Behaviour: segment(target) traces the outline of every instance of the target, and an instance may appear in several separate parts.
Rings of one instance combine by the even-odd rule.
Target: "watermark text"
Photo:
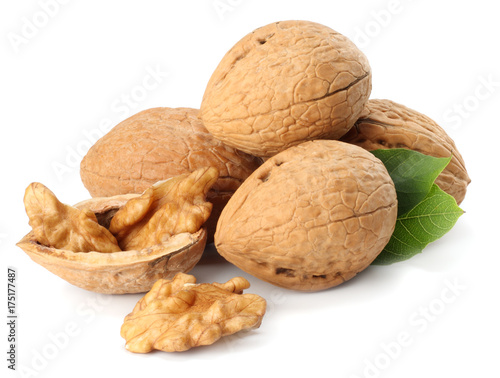
[[[61,6],[68,4],[71,0],[39,0],[37,3],[39,8],[29,16],[21,17],[19,30],[15,32],[12,31],[7,33],[7,38],[11,46],[15,53],[18,53],[22,47],[26,45],[40,34],[45,27],[58,15],[61,9]]]
[[[436,322],[439,318],[447,309],[452,304],[463,294],[467,287],[456,279],[453,280],[445,280],[438,296],[434,298],[427,303],[418,307],[408,318],[408,327],[398,333],[390,339],[380,344],[378,352],[369,358],[363,359],[363,365],[362,372],[358,374],[351,374],[349,378],[379,378],[393,363],[403,355],[405,350],[416,342],[419,335],[425,332],[432,323]]]
[[[112,112],[121,118],[125,118],[131,115],[141,102],[145,101],[149,94],[160,86],[169,75],[169,73],[163,70],[159,65],[153,66],[147,66],[145,69],[145,74],[140,83],[133,86],[127,91],[122,93],[109,105]],[[62,182],[65,176],[71,173],[78,168],[82,159],[88,151],[96,142],[113,128],[115,124],[110,116],[100,120],[97,127],[87,130],[82,131],[83,137],[74,146],[65,146],[66,155],[63,161],[53,161],[51,165],[53,171],[60,182]]]

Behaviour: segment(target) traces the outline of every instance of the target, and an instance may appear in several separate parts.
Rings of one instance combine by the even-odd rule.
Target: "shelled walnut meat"
[[[107,253],[121,251],[116,238],[104,227],[98,224],[96,215],[89,209],[79,209],[64,204],[59,201],[52,191],[40,183],[32,183],[26,188],[24,199],[25,207],[34,236],[39,244],[58,249],[85,252],[96,251]]]
[[[303,143],[288,149],[270,158],[249,177],[234,194],[224,209],[219,219],[215,236],[215,245],[219,253],[229,261],[248,273],[278,286],[304,291],[315,291],[336,286],[350,279],[370,265],[387,244],[394,230],[397,214],[397,201],[395,187],[383,163],[361,147],[337,141],[317,140]]]
[[[226,144],[255,156],[268,157],[306,140],[325,138],[337,139],[346,133],[358,118],[371,92],[371,71],[367,58],[348,38],[324,25],[307,21],[284,21],[270,24],[257,29],[241,39],[227,52],[210,78],[204,94],[201,106],[201,117],[207,129],[217,138]]]
[[[412,109],[389,100],[373,99],[368,101],[365,109],[353,128],[345,135],[340,140],[357,145],[369,150],[396,148],[404,148],[414,150],[424,154],[436,157],[451,157],[450,163],[437,178],[435,182],[442,190],[453,196],[459,205],[463,200],[470,180],[467,172],[464,161],[453,140],[437,123],[430,118]]]
[[[218,172],[214,167],[199,169],[189,174],[180,175],[157,183],[145,191],[142,195],[132,194],[93,198],[72,206],[62,204],[49,189],[38,183],[31,184],[26,190],[25,205],[32,231],[23,238],[17,245],[27,253],[33,260],[72,284],[88,290],[104,293],[127,293],[146,292],[159,278],[169,278],[179,272],[187,272],[200,260],[207,238],[206,231],[203,225],[209,216],[213,205],[205,200],[208,191],[218,178]]]
[[[171,280],[162,279],[156,282],[152,288],[136,305],[132,312],[126,316],[121,329],[121,335],[126,341],[127,350],[137,353],[147,353],[154,349],[170,352],[185,351],[194,347],[212,344],[223,336],[230,335],[242,330],[247,330],[259,327],[266,310],[266,301],[258,295],[241,293],[250,286],[249,282],[241,277],[236,277],[225,283],[197,284],[194,276],[179,273]]]
[[[188,173],[203,167],[215,167],[219,172],[219,178],[208,193],[207,200],[215,205],[207,225],[209,239],[212,239],[218,216],[232,194],[246,178],[261,164],[261,160],[225,145],[210,134],[206,129],[198,116],[199,110],[190,108],[170,108],[164,107],[144,110],[123,121],[94,144],[82,160],[80,172],[82,181],[92,197],[110,196],[129,193],[141,193],[156,182],[178,175]]]

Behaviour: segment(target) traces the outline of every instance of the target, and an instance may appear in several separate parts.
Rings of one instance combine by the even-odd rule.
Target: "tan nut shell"
[[[177,272],[187,272],[193,268],[199,260],[204,250],[207,234],[203,228],[194,234],[184,233],[172,236],[168,242],[140,250],[134,250],[110,253],[90,252],[76,252],[46,247],[37,242],[33,232],[28,233],[17,245],[27,253],[33,261],[72,284],[81,288],[91,291],[110,294],[139,293],[148,291],[159,278],[172,278]],[[106,226],[115,211],[124,205],[128,200],[137,196],[133,194],[116,196],[108,198],[95,198],[78,203],[74,206],[81,209],[86,208],[92,210],[96,215],[100,223]]]
[[[270,24],[254,31],[243,38],[225,55],[209,80],[200,109],[203,122],[209,131],[226,144],[256,156],[271,156],[302,141],[323,138],[338,139],[351,128],[361,112],[371,92],[371,71],[367,58],[348,38],[323,25],[306,21],[284,21]]]
[[[123,121],[95,143],[82,160],[80,172],[83,183],[93,197],[107,197],[120,194],[133,193],[141,193],[158,181],[194,171],[199,168],[210,166],[216,168],[220,173],[219,178],[207,195],[207,200],[215,205],[207,225],[209,235],[213,235],[218,216],[232,194],[247,177],[261,164],[261,160],[226,146],[216,139],[208,132],[199,118],[197,109],[185,108],[167,108],[163,107],[145,110]]]
[[[220,254],[229,261],[250,274],[281,287],[305,291],[315,291],[335,286],[350,279],[369,265],[382,250],[389,240],[394,229],[397,215],[397,201],[394,185],[384,165],[369,152],[359,147],[338,141],[318,140],[303,143],[278,154],[268,160],[249,177],[235,193],[220,216],[215,237],[215,245]]]
[[[435,157],[452,157],[450,163],[438,177],[435,182],[441,189],[454,197],[459,205],[463,201],[470,179],[466,170],[464,161],[454,142],[442,127],[430,118],[412,109],[389,100],[374,99],[369,100],[363,113],[355,125],[341,140],[360,146],[368,150],[395,148],[405,148],[417,151]]]

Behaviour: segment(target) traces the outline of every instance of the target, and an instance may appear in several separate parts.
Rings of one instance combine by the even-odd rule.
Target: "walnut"
[[[371,91],[371,70],[367,58],[348,38],[326,26],[313,22],[292,20],[272,23],[257,29],[245,36],[228,51],[212,74],[205,91],[200,110],[201,117],[207,129],[217,138],[227,145],[256,156],[269,157],[303,141],[323,138],[338,139],[352,127],[362,111]]]
[[[241,277],[234,278],[225,283],[197,284],[194,276],[179,273],[171,280],[158,280],[151,289],[136,305],[132,312],[126,316],[121,329],[121,335],[126,341],[126,347],[129,351],[137,353],[146,353],[155,349],[169,352],[184,351],[196,346],[209,345],[224,336],[233,334],[241,330],[256,328],[260,326],[266,307],[266,301],[258,295],[241,293],[250,286],[248,281]]]
[[[150,188],[141,196],[134,194],[95,198],[78,203],[73,207],[61,204],[51,192],[40,184],[33,184],[28,187],[25,203],[33,230],[24,237],[17,245],[27,253],[33,260],[72,284],[85,289],[102,293],[135,293],[148,291],[159,278],[172,278],[176,273],[189,271],[201,258],[207,239],[207,234],[204,223],[210,214],[212,204],[205,201],[205,195],[219,175],[215,168],[201,168],[191,173],[185,174],[159,183]]]
[[[395,227],[397,215],[397,198],[394,184],[383,163],[372,154],[360,147],[343,142],[328,140],[307,141],[288,149],[270,158],[243,183],[230,200],[220,216],[215,237],[216,250],[227,260],[248,273],[278,286],[303,291],[317,291],[338,285],[350,279],[370,265],[387,244]]]
[[[436,157],[451,157],[451,161],[436,180],[436,184],[444,191],[453,196],[459,205],[465,198],[467,187],[471,180],[467,172],[464,160],[451,137],[434,120],[419,112],[389,100],[377,99],[368,100],[365,109],[355,125],[341,140],[350,143],[354,144],[369,150],[397,148],[404,148],[414,150],[424,154]]]
[[[219,177],[207,195],[207,200],[214,205],[207,225],[208,239],[212,239],[218,217],[220,213],[232,194],[253,170],[261,164],[261,160],[225,145],[210,134],[198,117],[199,109],[162,107],[147,109],[133,115],[117,125],[93,145],[82,160],[80,172],[82,181],[92,197],[105,197],[130,193],[141,193],[157,182],[182,174],[189,173],[204,167],[214,167],[220,172]]]
[[[130,200],[115,214],[110,223],[109,229],[118,240],[120,247],[124,250],[140,249],[163,242],[173,235],[186,232],[193,233],[200,229],[210,215],[212,208],[212,204],[204,200],[208,191],[216,181],[218,177],[218,170],[211,167],[199,169],[190,174],[184,174],[157,183],[147,190],[139,197]]]
[[[29,223],[38,242],[46,246],[61,249],[84,252],[99,251],[104,253],[121,251],[117,241],[111,233],[97,222],[96,215],[87,209],[81,210],[71,206],[61,203],[51,191],[41,183],[31,183],[25,191],[24,202],[26,212],[29,218]]]

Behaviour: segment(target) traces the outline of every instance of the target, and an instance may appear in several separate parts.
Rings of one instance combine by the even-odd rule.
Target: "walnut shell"
[[[224,145],[207,131],[198,117],[198,110],[189,108],[152,108],[136,114],[122,122],[94,144],[82,160],[80,170],[81,178],[92,197],[105,197],[129,193],[141,193],[158,181],[182,174],[192,172],[199,168],[210,166],[215,167],[220,173],[219,178],[207,195],[207,199],[215,205],[207,225],[209,239],[213,235],[218,216],[232,194],[247,177],[261,164],[261,160]]]
[[[201,117],[207,129],[215,136],[228,145],[256,156],[269,157],[289,147],[307,140],[323,138],[337,139],[346,133],[354,124],[369,97],[371,90],[371,71],[367,58],[348,38],[323,25],[306,21],[284,21],[270,24],[254,31],[243,38],[225,55],[209,80],[201,105]]]
[[[318,140],[306,142],[286,150],[270,158],[249,177],[234,194],[224,209],[219,219],[215,236],[215,245],[219,253],[230,262],[247,272],[270,283],[286,288],[304,291],[315,291],[335,286],[350,279],[369,265],[383,249],[391,237],[397,219],[397,201],[395,187],[383,163],[373,155],[360,147],[337,141]]]
[[[37,242],[33,231],[27,234],[17,245],[27,253],[31,259],[70,283],[81,288],[91,291],[110,294],[139,293],[149,291],[155,282],[161,278],[172,278],[177,272],[187,272],[193,268],[200,259],[204,250],[207,236],[206,229],[202,228],[194,234],[184,233],[172,236],[167,242],[143,249],[109,253],[94,252],[76,252],[43,246]],[[139,195],[133,194],[115,196],[107,198],[95,198],[78,203],[74,207],[82,209],[89,209],[95,213],[99,223],[107,228],[114,213],[130,199]]]
[[[454,142],[445,131],[432,119],[412,109],[389,100],[374,99],[369,100],[363,113],[354,126],[341,140],[350,143],[357,145],[369,150],[396,148],[404,148],[414,150],[435,157],[452,157],[451,161],[435,181],[440,188],[455,198],[457,205],[461,203],[465,196],[468,185],[471,181],[466,170],[464,161]]]

